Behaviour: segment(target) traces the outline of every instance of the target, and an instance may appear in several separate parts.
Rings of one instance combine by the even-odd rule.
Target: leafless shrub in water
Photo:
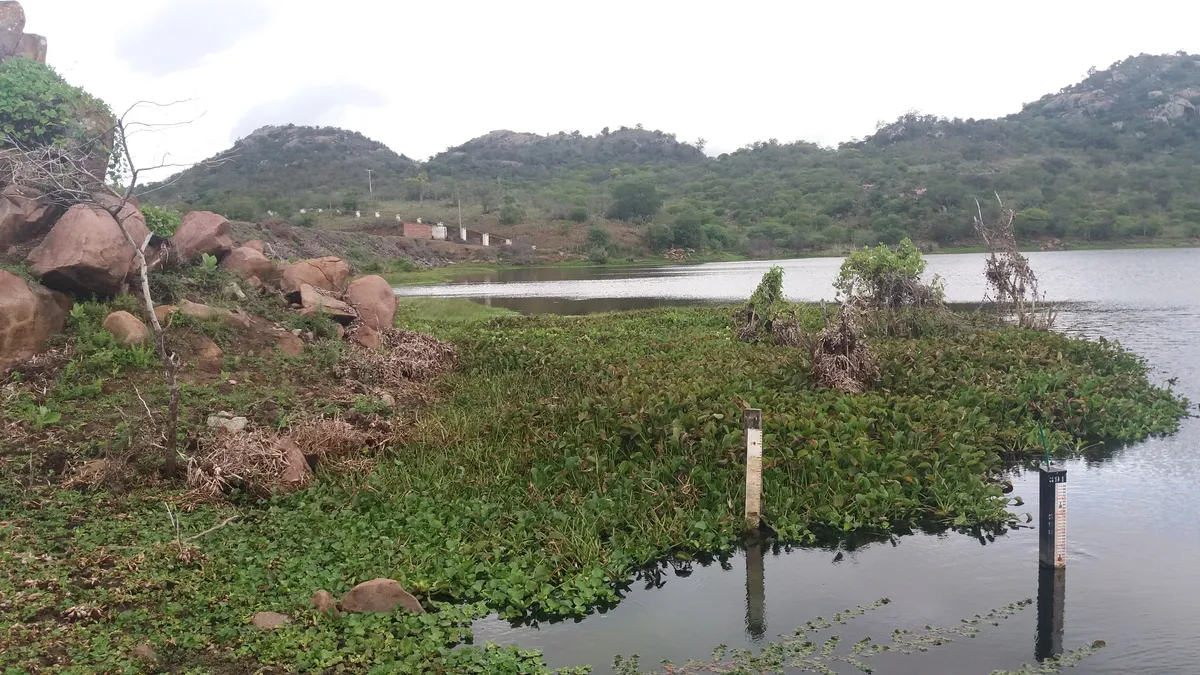
[[[821,385],[850,393],[860,393],[864,387],[878,377],[878,367],[869,347],[863,338],[862,319],[864,310],[860,299],[853,295],[842,303],[836,319],[832,323],[826,322],[826,327],[817,337],[813,352],[812,365],[814,376]]]
[[[1056,312],[1052,306],[1045,302],[1045,295],[1039,291],[1037,278],[1028,261],[1018,250],[1013,225],[1014,211],[1005,207],[997,193],[996,197],[1001,209],[1000,219],[989,225],[984,219],[981,206],[976,199],[978,215],[974,219],[974,227],[983,240],[990,254],[985,263],[985,274],[988,290],[985,301],[993,301],[1002,312],[1010,312],[1015,323],[1020,327],[1038,330],[1051,330],[1056,318]]]

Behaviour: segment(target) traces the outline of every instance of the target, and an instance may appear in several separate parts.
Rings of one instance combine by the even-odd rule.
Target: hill
[[[590,136],[575,132],[547,136],[498,130],[455,147],[412,169],[397,191],[395,210],[440,219],[456,218],[459,198],[467,226],[497,231],[520,224],[523,237],[536,239],[539,231],[581,243],[588,223],[606,225],[614,217],[637,224],[645,249],[679,246],[771,255],[896,241],[907,235],[931,247],[975,242],[970,218],[979,208],[996,209],[996,193],[1017,212],[1018,233],[1025,241],[1054,246],[1060,240],[1097,245],[1192,241],[1200,236],[1200,56],[1179,54],[1132,56],[998,119],[953,119],[913,112],[879,125],[872,135],[831,148],[807,143],[758,142],[731,153],[706,158],[700,144],[683,143],[667,132],[623,128]],[[309,192],[291,199],[338,203],[347,189],[307,177],[299,164],[294,181]],[[228,195],[237,194],[238,178],[224,179]],[[252,180],[241,181],[245,193],[261,191]]]
[[[233,147],[157,185],[147,186],[147,199],[152,203],[176,203],[191,209],[218,209],[233,218],[248,220],[264,215],[267,210],[289,212],[308,207],[328,207],[334,198],[339,202],[369,192],[368,169],[372,172],[374,182],[382,191],[393,190],[381,196],[400,196],[397,191],[404,179],[417,174],[417,164],[412,160],[357,132],[331,127],[313,127],[288,125],[262,127],[236,142]]]
[[[656,130],[646,130],[623,127],[613,132],[606,128],[594,136],[585,136],[580,131],[558,133],[546,136],[502,130],[494,131],[441,153],[430,160],[426,166],[431,176],[494,179],[498,176],[523,178],[550,177],[567,170],[583,168],[600,169],[612,165],[642,165],[657,164],[678,165],[702,163],[707,159],[701,148],[677,140],[675,135]]]

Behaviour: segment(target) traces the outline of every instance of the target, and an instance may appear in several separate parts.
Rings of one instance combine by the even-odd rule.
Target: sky
[[[674,133],[682,140],[706,139],[709,154],[730,151],[759,140],[808,141],[830,145],[872,133],[876,123],[912,110],[952,117],[998,117],[1082,79],[1091,66],[1102,68],[1136,53],[1200,52],[1200,3],[1150,0],[1134,3],[1011,0],[1005,3],[947,2],[746,1],[710,3],[703,0],[509,1],[422,0],[121,0],[119,15],[111,3],[92,0],[23,0],[28,31],[48,37],[49,63],[71,82],[104,99],[120,114],[141,100],[174,106],[136,106],[128,119],[175,126],[144,128],[130,143],[140,166],[168,165],[151,176],[159,178],[230,147],[236,139],[265,124],[318,124],[353,129],[419,161],[495,129],[542,133],[640,125]]]

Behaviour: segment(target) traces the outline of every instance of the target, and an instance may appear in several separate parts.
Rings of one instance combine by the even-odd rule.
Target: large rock
[[[0,59],[6,58],[15,54],[22,37],[25,24],[25,16],[21,3],[13,1],[0,1]]]
[[[256,239],[254,240],[250,240],[244,243],[243,247],[251,249],[256,251],[260,253],[265,253],[265,243],[261,240]]]
[[[229,223],[223,216],[207,211],[192,211],[185,215],[171,241],[178,258],[186,263],[207,254],[223,260],[233,249],[233,245]]]
[[[48,55],[48,46],[47,39],[40,35],[27,33],[22,36],[17,46],[15,56],[28,58],[37,61],[41,63],[45,63]]]
[[[331,593],[324,590],[318,590],[313,595],[310,602],[311,606],[319,613],[328,616],[336,616],[338,613],[336,602]]]
[[[301,285],[306,284],[322,290],[341,292],[350,273],[350,266],[338,257],[329,256],[320,258],[302,260],[286,266],[282,274],[282,290],[289,294],[299,292]]]
[[[278,271],[273,262],[264,256],[262,252],[246,246],[232,250],[224,259],[220,265],[244,278],[256,278],[262,281],[270,281],[278,275]]]
[[[203,321],[223,318],[227,311],[219,308],[215,308],[207,305],[192,302],[185,299],[179,303],[178,307],[179,311],[183,314]]]
[[[38,204],[36,200],[17,187],[11,185],[4,188],[0,195],[0,250],[44,236],[63,212],[62,208],[57,206],[45,206]]]
[[[349,325],[357,316],[355,310],[345,302],[321,293],[309,284],[301,284],[298,294],[302,315],[310,315],[322,313],[328,314],[333,320],[343,325]]]
[[[109,314],[103,322],[103,328],[110,333],[123,345],[142,345],[148,342],[151,336],[148,328],[142,321],[127,311],[117,311]]]
[[[399,607],[415,613],[425,613],[417,599],[405,591],[399,583],[391,579],[379,578],[357,585],[343,597],[340,606],[343,611],[359,613],[390,613]]]
[[[360,278],[350,283],[346,293],[347,300],[358,312],[362,323],[377,331],[392,327],[397,309],[398,302],[394,290],[386,280],[376,274]]]
[[[76,205],[67,211],[28,257],[31,272],[47,287],[85,297],[92,295],[110,296],[118,293],[135,268],[135,253],[112,216],[105,210],[85,205]],[[135,242],[143,242],[149,233],[144,221],[133,217],[127,217],[124,224]]]
[[[7,271],[0,271],[0,373],[14,363],[36,355],[47,338],[62,329],[70,304],[69,300],[62,296]]]
[[[218,345],[209,338],[201,335],[196,335],[191,338],[190,347],[195,359],[195,364],[200,370],[208,372],[221,372],[223,365],[223,352]]]
[[[276,335],[276,347],[281,354],[291,357],[297,357],[302,355],[305,350],[305,344],[300,338],[287,332]]]

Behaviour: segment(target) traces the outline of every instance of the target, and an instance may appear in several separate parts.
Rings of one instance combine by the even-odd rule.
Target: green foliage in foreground
[[[161,237],[169,237],[173,236],[181,223],[182,217],[180,213],[171,209],[163,208],[151,205],[144,205],[141,210],[148,228],[152,233]]]
[[[423,411],[369,476],[324,476],[308,491],[236,508],[242,518],[195,541],[204,557],[182,561],[162,503],[179,498],[171,489],[71,491],[27,478],[25,457],[0,460],[0,623],[0,668],[44,667],[79,673],[132,671],[132,646],[149,640],[169,668],[208,672],[272,665],[298,670],[515,673],[544,673],[539,654],[516,649],[455,647],[469,637],[469,621],[485,614],[579,616],[618,600],[616,590],[639,566],[664,556],[732,550],[741,528],[743,472],[740,408],[747,405],[764,409],[766,522],[784,539],[809,542],[825,531],[902,531],[913,523],[993,527],[1009,521],[997,479],[1000,450],[1035,451],[1040,447],[1031,403],[1039,405],[1054,448],[1104,440],[1128,441],[1174,430],[1184,407],[1168,393],[1148,385],[1143,362],[1111,345],[1012,329],[947,337],[876,341],[882,376],[877,388],[855,397],[817,388],[809,379],[807,357],[795,349],[749,345],[732,339],[727,308],[675,309],[589,317],[505,317],[475,321],[428,318],[431,313],[410,307],[401,320],[456,342],[464,362],[444,384],[444,401]],[[358,582],[379,576],[394,577],[423,599],[432,614],[319,618],[308,609],[309,596],[320,587],[339,595]],[[253,411],[255,390],[188,389],[184,415],[195,420],[206,404]],[[119,395],[138,405],[128,387],[98,388],[55,427],[74,425],[73,414],[110,410]],[[203,506],[180,516],[183,538],[203,532],[234,513],[234,508]],[[252,628],[248,618],[260,609],[290,613],[297,621],[271,634]],[[322,367],[315,356],[284,377],[314,376]],[[303,391],[285,389],[288,407],[304,403]],[[288,362],[273,359],[253,368],[266,373]],[[802,319],[814,328],[820,314],[807,307]],[[79,319],[89,323],[102,313],[86,308]]]

